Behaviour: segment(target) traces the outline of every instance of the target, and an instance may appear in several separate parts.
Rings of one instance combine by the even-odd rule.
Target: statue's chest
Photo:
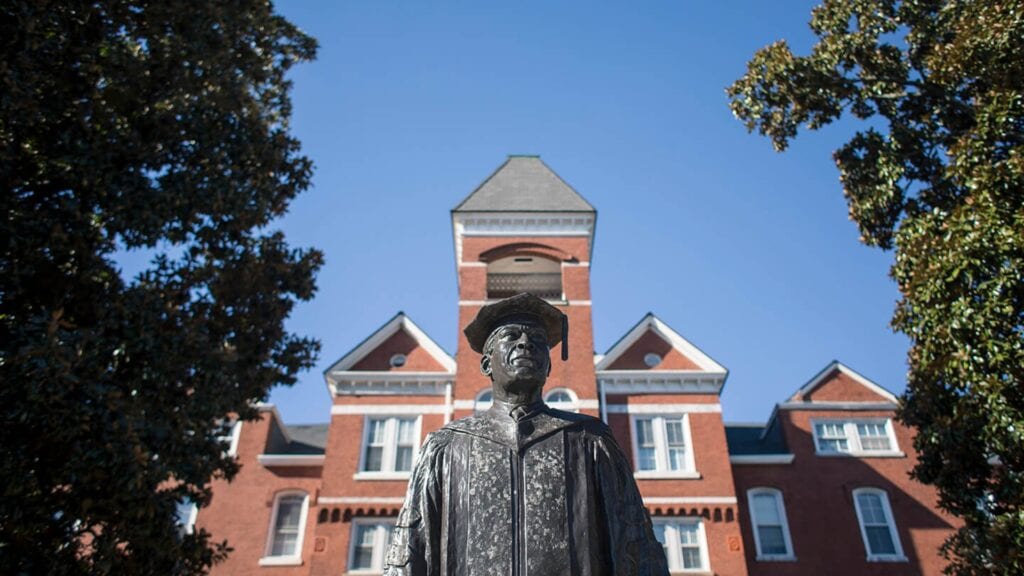
[[[560,431],[535,440],[515,443],[516,448],[479,437],[466,435],[461,438],[455,467],[450,488],[455,505],[468,521],[457,531],[466,535],[463,559],[467,562],[468,574],[518,576],[563,573],[570,554],[570,529],[573,507],[569,502],[573,481],[580,472],[572,469],[573,457],[565,434]]]

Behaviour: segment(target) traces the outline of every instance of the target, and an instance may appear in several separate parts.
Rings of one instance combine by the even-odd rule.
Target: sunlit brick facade
[[[955,523],[935,508],[936,492],[907,478],[915,460],[911,431],[894,422],[895,397],[847,367],[834,361],[778,405],[764,425],[731,425],[723,422],[720,395],[728,371],[653,314],[645,316],[603,355],[594,356],[590,270],[596,211],[536,157],[511,157],[451,213],[459,284],[458,325],[463,328],[485,303],[521,290],[541,294],[570,317],[569,361],[555,360],[545,391],[549,403],[605,420],[628,457],[673,573],[737,575],[888,575],[939,574],[943,565],[937,549]],[[212,574],[325,575],[380,573],[390,528],[399,510],[416,452],[427,433],[487,405],[489,382],[479,371],[479,359],[460,334],[454,358],[400,312],[324,371],[332,402],[330,423],[317,426],[286,426],[272,406],[264,406],[261,421],[241,424],[233,447],[243,467],[233,483],[215,482],[212,504],[198,514],[197,522],[235,550]]]

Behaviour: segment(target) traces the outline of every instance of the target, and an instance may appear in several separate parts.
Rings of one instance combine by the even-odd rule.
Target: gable
[[[377,346],[352,365],[351,371],[399,371],[422,372],[437,372],[446,371],[445,367],[439,362],[408,332],[404,329],[400,329]],[[391,358],[398,354],[405,355],[405,364],[399,367],[391,366]]]
[[[701,370],[700,366],[690,358],[674,348],[672,344],[651,330],[647,330],[606,368],[610,370]],[[646,354],[656,354],[662,358],[661,362],[652,368],[645,361]]]
[[[898,400],[893,394],[839,362],[834,360],[799,390],[789,398],[789,402],[845,402],[894,403]]]
[[[648,313],[601,357],[596,363],[595,367],[598,372],[607,371],[634,371],[695,372],[721,376],[723,380],[727,373],[726,369],[651,313]],[[653,367],[649,367],[644,361],[644,356],[649,353],[657,353],[663,360]]]

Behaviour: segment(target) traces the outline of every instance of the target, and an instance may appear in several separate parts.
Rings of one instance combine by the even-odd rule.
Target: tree
[[[282,325],[295,303],[312,297],[320,252],[289,248],[282,234],[269,228],[295,195],[309,186],[311,164],[289,133],[288,68],[315,55],[316,42],[275,13],[267,1],[11,0],[0,5],[0,184],[2,191],[0,302],[0,425],[4,438],[0,445],[0,572],[10,574],[202,574],[229,549],[204,531],[181,536],[173,514],[178,501],[207,502],[211,477],[231,478],[239,467],[223,450],[228,414],[251,420],[273,385],[287,385],[314,362],[319,343],[287,332]],[[123,278],[116,257],[130,250],[153,251],[151,266],[132,278]]]
[[[1024,187],[1024,3],[1019,0],[827,0],[813,11],[810,26],[818,38],[809,56],[795,56],[783,40],[761,49],[749,62],[746,74],[728,89],[733,113],[751,129],[769,137],[777,150],[784,150],[802,124],[814,131],[846,115],[865,122],[865,127],[834,153],[850,214],[867,245],[896,250],[891,274],[901,291],[892,326],[910,337],[908,389],[902,398],[899,418],[917,429],[915,446],[921,458],[912,475],[938,489],[941,507],[965,522],[942,549],[951,562],[946,571],[957,574],[1024,574]]]

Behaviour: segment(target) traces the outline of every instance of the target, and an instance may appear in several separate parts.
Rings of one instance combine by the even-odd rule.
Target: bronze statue
[[[656,539],[628,463],[604,422],[588,416],[552,409],[543,403],[541,393],[550,369],[549,348],[562,341],[565,359],[565,317],[559,310],[535,296],[521,294],[484,307],[464,332],[473,350],[482,353],[480,370],[492,379],[494,401],[489,411],[454,421],[429,436],[421,449],[386,559],[385,576],[544,576],[567,575],[666,576],[668,572],[663,548]]]

